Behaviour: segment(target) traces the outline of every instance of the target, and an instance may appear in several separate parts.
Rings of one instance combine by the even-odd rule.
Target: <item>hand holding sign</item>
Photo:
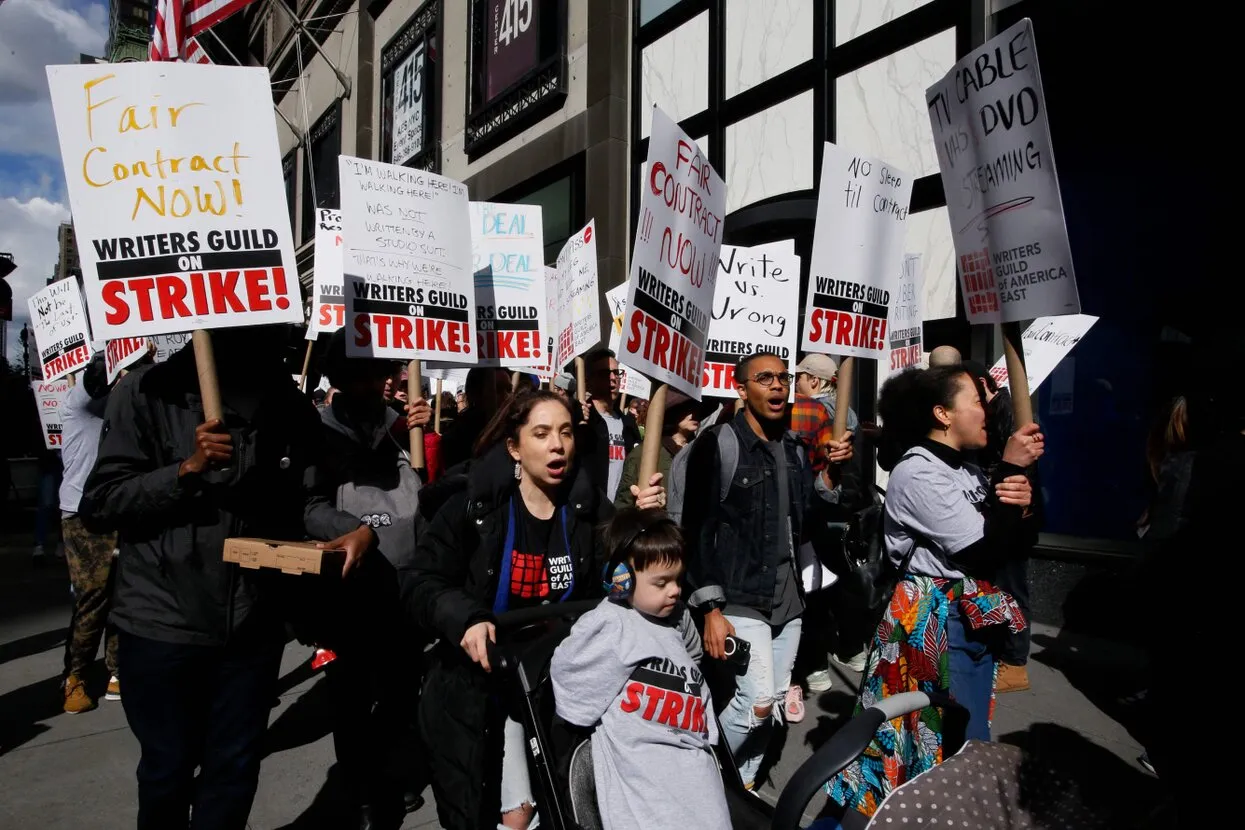
[[[213,418],[195,428],[195,453],[180,464],[178,472],[179,476],[204,473],[209,469],[226,467],[232,459],[232,437],[224,427],[221,419]]]

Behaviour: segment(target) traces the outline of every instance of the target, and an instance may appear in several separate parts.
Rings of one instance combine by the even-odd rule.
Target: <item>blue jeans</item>
[[[965,736],[966,740],[990,741],[990,707],[994,689],[995,659],[988,641],[991,634],[991,627],[974,631],[962,614],[957,601],[952,601],[948,611],[947,626],[951,696],[969,711],[969,719]]]
[[[745,674],[737,678],[734,696],[720,714],[722,730],[745,784],[753,784],[771,737],[774,722],[782,716],[782,704],[789,686],[800,638],[802,621],[798,618],[776,628],[756,619],[727,615],[739,638],[748,641],[751,647],[749,667]],[[759,717],[754,710],[769,707],[769,716]]]

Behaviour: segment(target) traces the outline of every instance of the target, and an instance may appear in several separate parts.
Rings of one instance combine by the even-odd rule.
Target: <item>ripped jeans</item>
[[[797,618],[775,628],[765,622],[751,618],[727,615],[739,638],[748,641],[751,646],[750,660],[747,672],[736,679],[735,694],[720,714],[722,730],[745,784],[753,785],[770,740],[774,723],[782,718],[782,704],[789,686],[800,639],[802,620]],[[757,716],[757,708],[770,710],[766,717]]]

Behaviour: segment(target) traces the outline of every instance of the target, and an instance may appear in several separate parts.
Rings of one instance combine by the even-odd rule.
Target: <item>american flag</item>
[[[181,59],[201,63],[210,62],[194,37],[249,5],[256,0],[153,0],[152,39],[149,50],[149,60],[173,61]]]

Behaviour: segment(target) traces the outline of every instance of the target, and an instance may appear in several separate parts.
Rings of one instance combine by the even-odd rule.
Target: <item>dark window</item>
[[[570,236],[581,229],[587,222],[583,200],[584,158],[581,154],[496,197],[490,201],[541,206],[545,264],[554,265],[559,253]]]
[[[304,243],[313,238],[315,207],[340,208],[338,158],[341,152],[341,106],[339,101],[332,106],[313,127],[308,138],[308,151],[304,153],[301,238]]]
[[[436,30],[439,6],[431,0],[422,6],[406,25],[382,50],[381,62],[382,80],[380,130],[380,153],[382,161],[433,171],[439,171],[439,57]]]
[[[282,163],[282,169],[286,196],[287,206],[289,213],[291,227],[296,227],[296,189],[297,147],[284,156]]]

